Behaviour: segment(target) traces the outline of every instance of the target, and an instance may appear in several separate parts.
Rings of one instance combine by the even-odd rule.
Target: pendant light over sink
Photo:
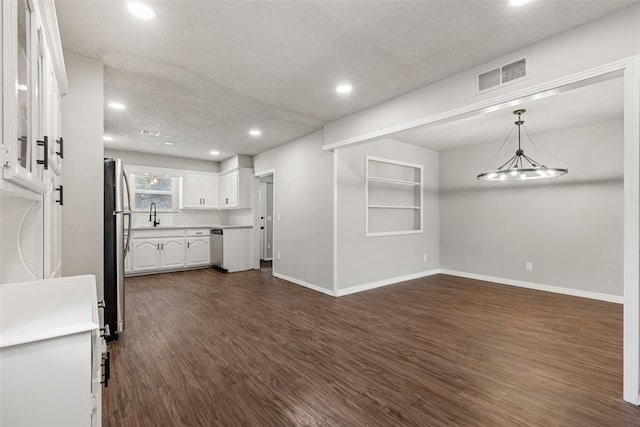
[[[517,148],[514,155],[496,169],[492,171],[480,173],[477,177],[478,180],[486,181],[529,180],[549,178],[557,177],[568,173],[568,168],[549,167],[542,162],[535,160],[531,157],[525,154],[522,144],[523,131],[530,141],[531,147],[536,147],[538,152],[546,151],[543,147],[524,126],[524,122],[521,116],[527,111],[524,109],[519,109],[512,112],[519,117],[516,123],[516,128],[513,128],[501,146],[502,149],[510,140],[515,149],[515,142],[517,139]],[[517,137],[515,131],[517,129]]]

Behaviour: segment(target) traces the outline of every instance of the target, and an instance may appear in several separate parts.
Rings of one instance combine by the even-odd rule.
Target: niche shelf
[[[366,205],[365,214],[365,230],[368,237],[423,233],[422,213],[423,209],[423,165],[370,156],[366,156],[365,177],[365,201]]]

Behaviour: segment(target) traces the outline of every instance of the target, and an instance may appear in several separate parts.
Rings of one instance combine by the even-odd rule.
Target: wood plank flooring
[[[438,275],[336,299],[272,277],[269,270],[224,274],[210,269],[126,279],[127,330],[109,347],[112,355],[112,378],[103,398],[104,426],[544,426],[640,426],[640,409],[622,402],[622,306],[619,305]]]

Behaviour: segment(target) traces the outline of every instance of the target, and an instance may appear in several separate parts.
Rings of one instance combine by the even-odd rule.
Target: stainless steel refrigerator
[[[124,292],[125,258],[129,250],[131,236],[130,193],[127,176],[121,159],[109,159],[104,159],[104,295],[104,323],[109,332],[108,340],[118,339],[118,334],[125,330],[125,297]]]

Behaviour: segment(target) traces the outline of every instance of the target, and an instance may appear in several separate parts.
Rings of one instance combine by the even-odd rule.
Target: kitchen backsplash
[[[157,216],[160,221],[160,226],[190,226],[235,225],[249,225],[253,223],[253,209],[235,209],[233,210],[181,210],[174,212],[158,212]],[[149,218],[149,212],[132,212],[132,227],[142,227],[150,225]]]

